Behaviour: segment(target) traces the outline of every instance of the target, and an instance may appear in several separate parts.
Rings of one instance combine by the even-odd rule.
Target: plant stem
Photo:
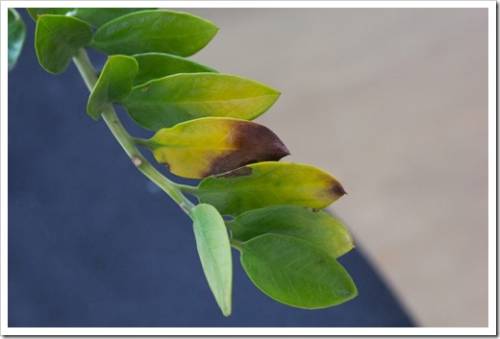
[[[176,183],[172,182],[157,170],[152,165],[142,154],[137,147],[134,140],[125,129],[111,104],[103,110],[101,116],[115,138],[122,147],[138,170],[164,191],[168,195],[189,215],[190,211],[193,206],[192,202],[185,197]],[[81,48],[78,53],[73,59],[74,62],[90,92],[97,81],[97,77],[96,72],[85,50]]]
[[[242,242],[237,240],[233,238],[231,238],[230,241],[231,245],[235,248],[241,252],[242,250],[243,244]]]

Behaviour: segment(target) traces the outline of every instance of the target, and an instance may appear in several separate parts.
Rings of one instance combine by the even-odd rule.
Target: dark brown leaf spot
[[[231,138],[236,149],[214,160],[212,165],[204,176],[215,174],[223,173],[248,164],[264,161],[276,161],[285,156],[290,154],[287,148],[275,133],[266,127],[259,124],[247,121],[239,121],[234,123]]]
[[[343,187],[339,182],[335,181],[334,181],[330,189],[330,190],[334,196],[339,197],[343,196],[343,195],[347,194]]]

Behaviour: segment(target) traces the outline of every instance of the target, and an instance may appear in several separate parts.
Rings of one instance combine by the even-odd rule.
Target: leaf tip
[[[336,197],[337,199],[347,194],[347,193],[344,188],[338,181],[334,180],[330,188],[330,193],[331,191],[332,195]]]
[[[226,307],[221,307],[222,314],[226,317],[229,317],[230,316],[232,312],[230,303],[229,305],[225,306]]]

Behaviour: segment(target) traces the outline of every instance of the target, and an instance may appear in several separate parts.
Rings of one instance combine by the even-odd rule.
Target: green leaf
[[[108,54],[125,54],[130,55],[151,52],[161,52],[184,56],[192,55],[207,45],[219,29],[209,21],[187,13],[163,10],[151,10],[132,13],[107,22],[96,31],[91,46]]]
[[[347,272],[335,259],[323,251],[315,248],[304,241],[293,237],[275,234],[263,234],[241,245],[241,262],[244,269],[253,283],[264,293],[276,301],[299,308],[312,309],[324,308],[340,304],[352,299],[357,295],[356,286]]]
[[[15,9],[9,8],[8,11],[8,67],[9,71],[12,70],[16,63],[21,52],[24,43],[26,32],[25,24],[19,14]]]
[[[329,174],[313,166],[302,164],[278,162],[263,162],[245,166],[218,176],[211,176],[202,180],[197,189],[193,192],[201,201],[214,205],[222,214],[237,215],[246,211],[274,205],[296,205],[319,209],[326,207],[345,194],[343,187],[336,179]]]
[[[162,78],[166,76],[181,73],[213,72],[217,72],[217,71],[209,67],[199,64],[188,59],[170,54],[162,53],[146,53],[144,54],[139,54],[134,56],[137,60],[139,64],[139,72],[134,81],[136,85],[141,84],[154,79]]]
[[[39,62],[44,69],[51,73],[61,73],[66,69],[73,56],[77,53],[79,49],[85,46],[90,42],[92,34],[91,27],[85,22],[75,18],[61,15],[45,14],[38,17],[36,24],[35,41],[36,52]]]
[[[128,14],[140,11],[149,10],[145,8],[75,8],[73,12],[68,13],[73,16],[77,17],[89,23],[95,27],[99,27],[110,21]]]
[[[31,17],[36,21],[39,16],[45,14],[53,14],[70,16],[78,18],[86,22],[95,27],[99,27],[108,22],[119,17],[138,11],[149,10],[145,8],[28,8],[27,10]]]
[[[36,21],[38,17],[38,16],[46,14],[65,15],[73,10],[73,8],[27,8],[27,10],[32,19]]]
[[[148,129],[157,130],[164,127],[169,127],[181,122],[207,116],[233,117],[248,120],[252,120],[266,111],[279,97],[279,92],[258,82],[227,74],[213,73],[181,73],[150,81],[142,85],[136,86],[124,102],[129,113],[138,124]]]
[[[328,253],[334,257],[338,257],[350,251],[353,247],[353,241],[348,231],[341,221],[334,217],[323,211],[313,211],[307,208],[290,205],[280,205],[248,211],[242,214],[237,217],[229,224],[233,238],[244,242],[263,234],[269,233],[282,234],[298,238],[307,242],[311,245]]]
[[[116,101],[120,100],[129,94],[132,88],[132,82],[138,70],[138,65],[136,60],[132,57],[121,55],[115,55],[109,57],[89,97],[87,105],[87,112],[93,119],[97,120],[105,107]]]
[[[258,124],[240,119],[210,117],[191,120],[172,127],[159,130],[146,144],[153,152],[155,159],[159,162],[167,165],[172,173],[183,177],[194,178],[199,178],[228,171],[250,163],[268,160],[278,160],[289,153],[286,147],[274,133],[266,127]]]
[[[211,290],[222,312],[225,316],[229,316],[231,312],[232,278],[232,256],[229,238],[223,218],[213,206],[206,204],[201,204],[194,207],[191,211],[191,216],[193,220],[193,225],[197,248],[205,275]]]

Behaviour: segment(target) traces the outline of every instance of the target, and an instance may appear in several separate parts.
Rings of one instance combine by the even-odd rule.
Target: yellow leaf
[[[172,173],[186,178],[202,178],[209,175],[221,173],[255,162],[271,160],[278,160],[289,154],[287,148],[277,136],[266,127],[253,122],[231,118],[210,117],[192,120],[182,123],[170,128],[165,128],[158,131],[146,144],[153,152],[155,159],[160,163],[166,164]]]

